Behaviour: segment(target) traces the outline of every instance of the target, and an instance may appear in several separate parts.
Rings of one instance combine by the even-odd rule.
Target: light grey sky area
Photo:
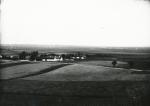
[[[64,45],[85,46],[98,46],[103,47],[101,46],[122,47],[150,47],[150,2],[145,0],[3,0],[1,7],[1,25],[2,35],[1,40],[2,44],[28,44],[51,45]]]

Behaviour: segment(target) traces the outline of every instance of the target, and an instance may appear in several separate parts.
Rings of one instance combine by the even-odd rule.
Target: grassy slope
[[[124,69],[118,68],[107,67],[99,66],[88,65],[82,64],[73,64],[75,65],[71,65],[57,69],[51,72],[49,72],[35,76],[33,76],[25,78],[23,79],[30,80],[34,80],[51,81],[115,81],[124,80],[135,81],[148,80],[148,76],[149,78],[150,76],[149,74],[132,74],[135,70]]]
[[[112,61],[100,60],[95,61],[97,60],[92,60],[90,61],[82,61],[77,63],[82,64],[84,64],[96,66],[101,66],[112,67],[113,65],[112,66]],[[121,68],[129,68],[128,63],[127,62],[117,61],[117,63],[116,67]]]
[[[44,62],[46,63],[40,62],[37,62],[30,64],[16,65],[9,67],[2,68],[0,72],[1,72],[1,76],[0,78],[3,79],[11,79],[23,77],[33,75],[39,74],[49,71],[56,69],[59,67],[61,67],[65,65],[65,64],[60,63],[56,63]]]
[[[13,61],[9,60],[11,61],[7,60],[9,61],[4,61],[4,62],[0,64],[0,69],[2,69],[8,67],[20,65],[27,64],[32,64],[32,62],[26,61]]]
[[[12,105],[17,106],[34,106],[34,105],[38,106],[57,105],[57,106],[62,105],[69,105],[92,106],[95,104],[97,106],[101,105],[106,106],[145,106],[149,102],[148,98],[150,97],[149,89],[150,89],[150,81],[143,81],[149,77],[149,75],[143,74],[132,74],[133,70],[107,67],[99,66],[84,64],[75,64],[67,66],[51,71],[51,69],[48,69],[47,72],[39,75],[35,75],[28,77],[24,78],[20,78],[12,80],[5,80],[1,81],[0,85],[1,91],[0,89],[0,94],[2,97],[0,101],[0,105],[4,106],[8,106]],[[4,68],[2,71],[4,72],[3,77],[8,78],[16,77],[16,75],[29,74],[29,75],[33,72],[37,72],[42,70],[48,67],[54,66],[58,66],[62,63],[52,63],[46,62],[42,63],[28,64],[24,65],[20,65]]]
[[[144,101],[149,102],[150,94],[150,83],[147,81],[139,81],[139,80],[143,80],[149,78],[149,75],[143,74],[131,74],[132,70],[118,69],[107,68],[98,66],[80,65],[71,65],[48,73],[42,74],[39,76],[30,77],[22,79],[1,81],[0,83],[0,87],[3,90],[0,90],[0,94],[2,97],[0,100],[0,105],[3,106],[48,106],[52,104],[59,106],[64,104],[77,105],[90,106],[90,104],[97,106],[101,105],[106,106],[138,106],[146,106]],[[42,71],[35,68],[41,69],[45,69],[49,63],[45,63],[45,65],[39,65],[37,64],[32,66],[28,64],[24,69],[24,65],[22,68],[16,68],[21,65],[11,67],[5,68],[3,76],[5,78],[10,78],[26,74],[31,71]],[[114,79],[114,81],[77,81],[79,82],[72,81],[68,81],[72,79],[79,80],[85,80],[96,79],[96,80],[101,78],[106,80],[110,79]],[[92,53],[97,52],[102,52],[102,48],[97,51],[97,47],[95,50],[87,50],[79,49],[74,51],[91,51]],[[53,75],[54,80],[56,78],[60,81],[50,81],[52,76]],[[19,53],[22,49],[16,49],[14,54]],[[44,51],[46,52],[58,50],[55,47],[55,50],[49,49]],[[34,47],[28,51],[32,51],[36,48]],[[119,81],[115,78],[123,79],[124,80]],[[144,50],[142,50],[138,53],[143,53]],[[108,51],[112,52],[112,48]],[[66,73],[70,72],[70,76]],[[81,72],[81,76],[77,74]],[[59,80],[62,79],[67,80],[67,81]],[[91,74],[92,77],[87,77]],[[86,73],[82,72],[83,69]],[[125,80],[126,79],[130,79],[129,81]],[[66,51],[66,49],[65,49],[61,51]],[[108,52],[107,48],[105,52]],[[126,52],[129,52],[128,48]],[[135,82],[135,78],[138,80]],[[130,78],[132,78],[132,82],[131,80]],[[73,50],[68,50],[71,51]],[[146,52],[147,54],[147,49]]]
[[[150,70],[150,66],[149,63],[150,65],[150,60],[148,59],[141,60],[140,58],[140,61],[133,61],[135,59],[131,60],[133,59],[130,60],[134,62],[132,63],[134,63],[132,67],[133,69],[146,70],[144,71],[149,70]],[[81,64],[85,64],[97,66],[101,66],[112,67],[112,61],[110,60],[91,60],[87,61],[82,61],[78,63]],[[116,67],[118,68],[122,68],[129,69],[131,68],[128,63],[127,61],[117,61]]]
[[[127,64],[124,62],[118,62],[118,64],[117,68],[112,68],[111,61],[88,61],[86,62],[80,62],[76,64],[75,63],[71,65],[64,67],[66,65],[65,63],[51,62],[34,62],[26,64],[13,64],[13,66],[9,67],[3,67],[1,70],[1,79],[10,79],[23,78],[28,80],[32,80],[57,81],[108,81],[127,80],[138,80],[136,81],[143,80],[149,80],[150,75],[149,73],[145,73],[144,75],[144,71],[140,72],[135,72],[139,70],[128,69],[118,68],[119,67],[125,67]],[[108,66],[109,67],[104,67],[104,66]]]

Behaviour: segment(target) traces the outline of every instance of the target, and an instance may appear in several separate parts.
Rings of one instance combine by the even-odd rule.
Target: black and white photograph
[[[150,0],[0,0],[0,106],[150,106]]]

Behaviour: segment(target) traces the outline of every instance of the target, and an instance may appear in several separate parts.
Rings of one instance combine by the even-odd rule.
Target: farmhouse
[[[82,55],[84,56],[75,56],[71,57],[72,59],[77,60],[85,60],[86,58],[86,56]]]
[[[19,55],[11,55],[10,58],[13,59],[19,59]]]
[[[43,56],[42,61],[63,61],[63,60],[62,56],[56,55],[55,56],[51,55],[49,56],[44,57]]]
[[[86,56],[81,56],[81,60],[87,59],[86,58]]]

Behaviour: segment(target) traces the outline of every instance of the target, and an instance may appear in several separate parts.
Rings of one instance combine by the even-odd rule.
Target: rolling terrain
[[[0,79],[1,80],[0,85],[1,90],[0,91],[1,98],[0,99],[0,105],[3,106],[50,106],[48,105],[57,106],[63,105],[82,106],[100,106],[98,105],[107,106],[149,106],[150,103],[148,98],[150,98],[150,68],[148,64],[149,62],[149,49],[129,49],[119,49],[115,50],[107,49],[87,49],[75,48],[77,49],[70,48],[67,52],[81,51],[96,56],[94,57],[89,57],[89,60],[73,62],[44,62],[36,61],[38,62],[30,61],[26,62],[16,61],[12,61],[6,60],[1,62],[0,73],[1,74]],[[62,48],[58,49],[55,48],[51,49],[47,49],[43,48],[39,49],[33,47],[27,48],[26,46],[21,48],[19,47],[5,48],[4,53],[12,54],[25,50],[41,50],[41,52],[62,52],[66,51],[66,48]],[[116,57],[118,58],[116,67],[112,67],[112,58]],[[130,60],[135,61],[134,67],[130,68],[128,62]],[[94,55],[100,52],[100,55]]]
[[[11,66],[1,68],[1,86],[0,84],[1,92],[1,97],[0,104],[4,106],[14,105],[17,106],[32,106],[37,105],[35,106],[52,105],[56,106],[63,105],[82,105],[80,106],[90,105],[90,106],[103,104],[101,105],[106,106],[120,106],[124,105],[133,106],[149,106],[148,98],[150,97],[149,91],[150,87],[150,74],[148,73],[137,74],[133,72],[142,72],[142,70],[130,69],[119,68],[111,66],[109,61],[104,62],[106,66],[100,66],[101,61],[95,63],[95,65],[93,61],[89,62],[83,62],[75,63],[67,64],[69,63],[51,62],[33,62],[26,64],[22,64],[16,65],[14,64]],[[125,64],[124,62],[119,64]]]
[[[124,68],[124,64],[126,66],[127,64],[122,62],[118,62],[118,67],[112,67],[111,62],[112,61],[96,61],[94,64],[94,61],[85,62],[84,60],[84,62],[74,63],[54,62],[36,62],[16,63],[12,63],[12,66],[9,62],[8,67],[6,64],[2,64],[3,67],[1,67],[1,79],[4,80],[8,80],[12,79],[23,78],[29,80],[35,80],[54,81],[110,81],[129,80],[137,81],[144,80],[149,80],[150,71],[148,70],[142,70],[136,69],[132,69]],[[143,74],[138,74],[138,72],[143,72]]]
[[[29,80],[34,80],[51,81],[123,81],[121,80],[135,81],[148,80],[148,77],[150,77],[150,74],[133,74],[133,72],[138,71],[142,71],[140,70],[125,69],[119,68],[114,68],[101,66],[97,66],[81,64],[74,64],[72,65],[66,66],[49,72],[34,76],[23,78]]]

